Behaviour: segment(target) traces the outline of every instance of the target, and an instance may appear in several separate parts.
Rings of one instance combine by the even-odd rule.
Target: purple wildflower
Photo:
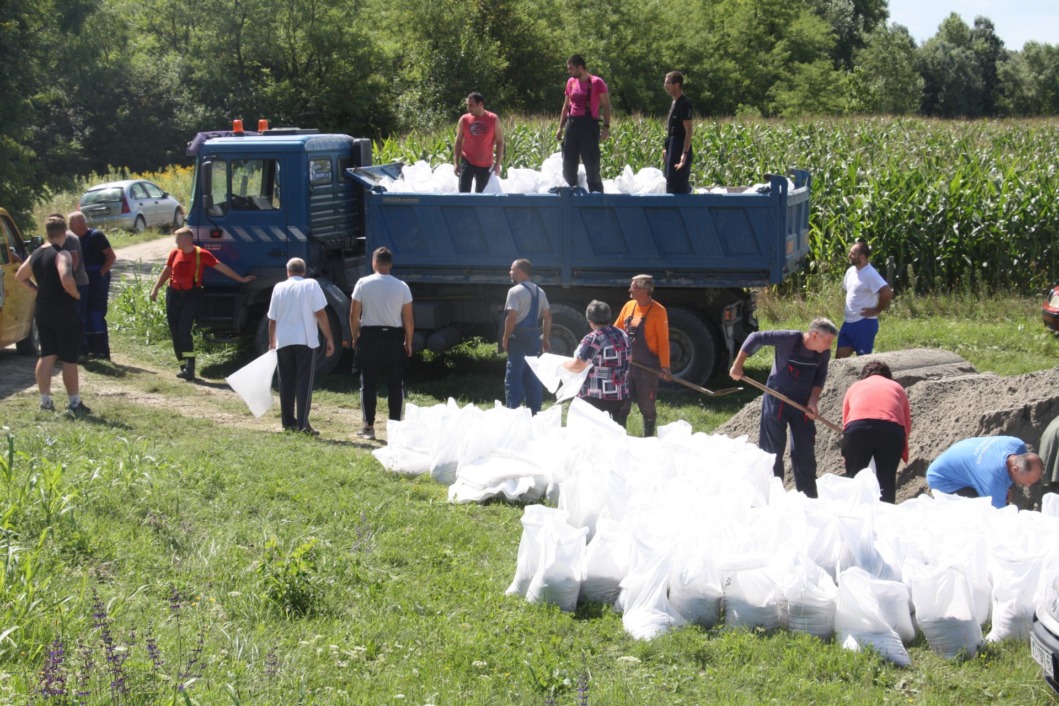
[[[40,693],[45,697],[57,696],[61,697],[66,695],[66,679],[64,665],[65,649],[60,639],[56,638],[53,642],[47,659],[41,673]]]
[[[266,654],[265,667],[265,676],[270,680],[275,679],[278,674],[279,668],[279,662],[277,653],[275,648],[271,648]]]
[[[586,668],[578,675],[578,706],[588,706],[589,675]]]

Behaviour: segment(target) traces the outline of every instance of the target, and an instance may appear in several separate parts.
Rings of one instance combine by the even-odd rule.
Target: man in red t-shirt
[[[475,192],[482,193],[492,172],[500,177],[504,148],[503,131],[497,115],[484,109],[484,97],[479,92],[471,92],[466,100],[468,112],[459,119],[454,150],[454,170],[459,179],[459,192],[470,193],[472,178],[475,183]]]
[[[220,261],[210,252],[193,245],[193,231],[185,226],[176,231],[176,246],[169,254],[167,262],[151,292],[150,299],[155,302],[159,289],[169,281],[166,297],[166,315],[177,360],[182,363],[178,377],[189,382],[195,380],[195,357],[192,334],[192,329],[199,310],[202,293],[202,275],[205,267],[211,267],[232,279],[244,283],[254,280],[254,275],[242,276]]]

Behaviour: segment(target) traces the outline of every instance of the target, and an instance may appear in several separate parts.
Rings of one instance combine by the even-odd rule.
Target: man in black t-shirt
[[[691,145],[692,135],[692,105],[682,91],[683,75],[678,71],[672,71],[665,76],[664,89],[673,99],[668,116],[663,159],[667,193],[680,194],[690,193],[689,177],[693,156]]]
[[[36,293],[35,317],[40,343],[40,355],[36,368],[36,380],[41,398],[41,411],[55,411],[51,395],[51,379],[56,360],[62,361],[62,378],[69,397],[68,412],[76,416],[83,416],[91,411],[81,400],[79,393],[79,374],[77,362],[83,329],[75,305],[80,296],[74,276],[73,260],[70,254],[62,249],[66,239],[67,223],[61,215],[48,216],[46,223],[47,244],[40,247],[21,265],[15,276],[22,285]]]

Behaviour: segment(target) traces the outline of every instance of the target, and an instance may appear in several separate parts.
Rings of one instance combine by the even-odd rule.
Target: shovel
[[[711,397],[719,397],[741,391],[744,388],[740,387],[725,388],[721,390],[715,391],[710,390],[686,381],[677,377],[671,377],[672,381],[693,390],[707,395]],[[632,365],[646,371],[657,375],[661,375],[661,371],[649,367],[634,361],[630,361]]]
[[[807,408],[784,395],[749,377],[744,375],[741,380],[746,382],[762,391],[775,397],[801,411],[807,414],[811,414]],[[817,414],[815,420],[820,422],[841,435],[844,430],[836,424]]]

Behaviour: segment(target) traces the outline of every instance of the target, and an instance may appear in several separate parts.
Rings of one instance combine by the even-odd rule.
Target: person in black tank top
[[[91,412],[80,399],[78,360],[83,329],[77,312],[76,303],[80,296],[73,273],[73,257],[62,249],[66,238],[67,223],[61,215],[48,216],[46,224],[47,244],[37,249],[22,265],[16,273],[16,279],[24,286],[36,293],[35,319],[40,341],[40,355],[36,368],[36,379],[41,398],[41,411],[54,411],[54,404],[51,397],[51,379],[56,360],[62,361],[62,378],[70,400],[67,411],[76,416],[82,416]]]

